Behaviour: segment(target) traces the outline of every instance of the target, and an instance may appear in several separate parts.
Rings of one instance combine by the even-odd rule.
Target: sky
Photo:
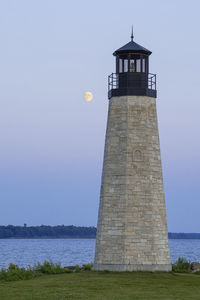
[[[200,178],[200,140],[199,136],[200,126],[200,78],[199,74],[200,66],[200,20],[199,16],[200,0],[170,0],[166,1],[154,0],[97,1],[35,0],[0,0],[0,208],[0,224],[26,225],[64,225],[96,226],[98,209],[108,104],[107,91],[107,76],[115,71],[115,58],[111,55],[114,51],[130,41],[131,28],[133,24],[135,41],[153,52],[150,58],[150,73],[157,73],[157,88],[158,92],[157,105],[164,182],[167,212],[168,230],[175,232],[200,232],[200,198],[199,194]],[[84,102],[84,91],[91,91],[95,97],[90,103]]]

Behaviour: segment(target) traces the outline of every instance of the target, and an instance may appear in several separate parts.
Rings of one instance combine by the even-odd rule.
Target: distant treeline
[[[0,226],[0,239],[7,238],[95,238],[96,236],[96,228],[94,227],[88,227],[66,226],[62,225],[56,226],[48,226],[44,225],[38,226],[32,226],[28,227],[25,223],[24,226],[15,226],[11,225],[5,226]]]
[[[169,232],[168,235],[169,239],[200,239],[200,233],[173,233]]]
[[[44,225],[38,226],[27,226],[25,223],[24,226],[15,226],[11,225],[5,226],[0,226],[0,239],[11,238],[96,238],[96,227],[86,227],[72,226],[74,225],[68,226],[63,225],[53,226],[48,226]],[[200,233],[175,233],[169,232],[168,235],[169,239],[200,239]]]

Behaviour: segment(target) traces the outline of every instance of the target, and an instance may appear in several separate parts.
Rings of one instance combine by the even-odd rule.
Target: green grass
[[[153,273],[143,272],[125,272],[121,273],[113,272],[105,272],[83,271],[85,272],[76,273],[53,275],[44,275],[30,280],[26,280],[7,282],[0,282],[0,299],[3,300],[29,300],[46,299],[50,300],[75,299],[91,299],[108,300],[116,299],[149,300],[181,300],[200,299],[200,275],[197,275],[189,273],[167,273],[157,272]]]

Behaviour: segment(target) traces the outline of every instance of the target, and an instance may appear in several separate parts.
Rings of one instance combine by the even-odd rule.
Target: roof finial
[[[134,36],[133,35],[133,27],[132,25],[131,37],[131,41],[133,41]]]

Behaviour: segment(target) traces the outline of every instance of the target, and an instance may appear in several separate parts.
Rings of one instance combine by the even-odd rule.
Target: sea
[[[94,261],[95,239],[0,239],[0,268],[7,268],[11,262],[21,267],[33,266],[34,264],[39,262],[42,263],[46,260],[50,260],[55,263],[59,263],[63,266],[78,265],[86,264]],[[192,262],[196,261],[200,261],[200,239],[169,239],[171,261],[175,262],[179,257],[183,257]]]

